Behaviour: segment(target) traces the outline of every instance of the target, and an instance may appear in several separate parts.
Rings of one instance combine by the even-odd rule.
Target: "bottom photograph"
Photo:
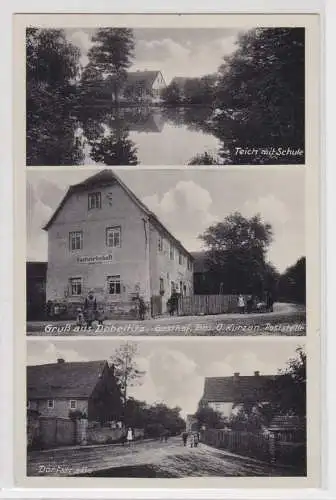
[[[72,339],[28,339],[27,344],[27,476],[145,478],[288,476],[306,476],[306,360],[305,345],[301,337],[284,340],[242,339],[149,339],[131,340],[98,338]]]

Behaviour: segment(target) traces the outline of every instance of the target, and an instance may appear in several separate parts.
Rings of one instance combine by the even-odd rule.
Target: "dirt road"
[[[163,336],[171,335],[190,336],[200,336],[205,335],[210,336],[269,335],[306,335],[306,314],[304,308],[293,304],[278,303],[274,305],[274,311],[270,313],[263,313],[241,314],[236,313],[202,316],[185,316],[163,317],[141,321],[113,320],[105,321],[103,326],[95,326],[90,329],[84,328],[79,329],[74,322],[61,321],[55,322],[27,322],[27,335],[64,336],[86,335],[95,336],[118,336],[131,335],[144,336],[148,335]]]
[[[184,447],[180,437],[169,438],[167,444],[159,441],[151,441],[134,443],[131,447],[116,445],[95,446],[38,452],[32,452],[28,454],[27,472],[28,476],[78,476],[101,477],[141,477],[178,478],[190,476],[217,476],[222,477],[245,476],[284,476],[291,475],[288,470],[280,467],[274,467],[261,462],[210,447],[202,443],[196,448]]]

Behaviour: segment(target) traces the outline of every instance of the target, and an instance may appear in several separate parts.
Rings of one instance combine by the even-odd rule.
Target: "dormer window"
[[[89,193],[88,196],[88,209],[90,210],[97,209],[101,209],[101,194],[100,192],[96,192],[94,193]]]

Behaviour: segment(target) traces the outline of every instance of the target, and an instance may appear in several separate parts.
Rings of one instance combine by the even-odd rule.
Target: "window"
[[[191,272],[192,268],[192,262],[190,258],[188,258],[187,262],[187,266],[188,270],[190,270]]]
[[[176,290],[176,287],[174,281],[171,281],[171,291],[172,295]]]
[[[71,410],[75,410],[77,407],[77,401],[75,400],[70,400],[69,402],[69,406]]]
[[[183,265],[184,261],[184,258],[181,252],[179,252],[179,265]]]
[[[121,247],[121,228],[119,227],[111,227],[106,229],[106,244],[108,247],[112,247],[117,248]]]
[[[170,259],[173,260],[174,260],[174,248],[171,244],[170,249]]]
[[[164,279],[162,278],[160,278],[159,284],[159,288],[160,294],[164,294]]]
[[[161,252],[163,251],[163,239],[161,235],[158,235],[158,251]]]
[[[76,231],[74,232],[70,232],[69,235],[69,247],[71,251],[79,250],[83,248],[83,232],[81,231]]]
[[[107,278],[108,288],[108,293],[111,295],[120,295],[121,291],[120,275],[114,275],[116,276],[111,276]]]
[[[78,296],[82,295],[82,278],[70,278],[69,282],[70,286],[70,295],[73,296]]]
[[[88,208],[89,210],[96,209],[101,209],[101,194],[100,192],[96,192],[94,193],[89,193],[88,196]]]
[[[47,408],[49,409],[53,409],[54,407],[54,400],[47,400]]]

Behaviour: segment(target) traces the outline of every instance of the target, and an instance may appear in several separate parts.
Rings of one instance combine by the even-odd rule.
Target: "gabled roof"
[[[276,375],[272,376],[268,375],[241,376],[221,377],[209,377],[205,378],[204,391],[202,399],[205,402],[230,402],[241,403],[249,401],[262,401],[269,383],[277,377]]]
[[[70,186],[62,200],[50,219],[43,228],[44,230],[48,230],[55,220],[58,214],[73,193],[105,186],[110,186],[117,183],[140,209],[159,230],[171,239],[179,249],[188,254],[192,261],[194,257],[185,248],[180,241],[176,239],[157,217],[127,186],[117,175],[115,172],[110,169],[104,169],[77,184]]]
[[[103,371],[107,365],[107,361],[92,361],[88,362],[60,362],[49,364],[31,366],[27,366],[27,398],[31,400],[36,399],[79,398],[89,398],[98,382]]]
[[[178,87],[183,88],[188,79],[187,77],[175,77],[171,80],[170,84],[176,84]]]
[[[129,72],[127,73],[126,86],[134,86],[144,88],[151,91],[152,86],[160,71],[156,70],[157,71],[141,71]]]

